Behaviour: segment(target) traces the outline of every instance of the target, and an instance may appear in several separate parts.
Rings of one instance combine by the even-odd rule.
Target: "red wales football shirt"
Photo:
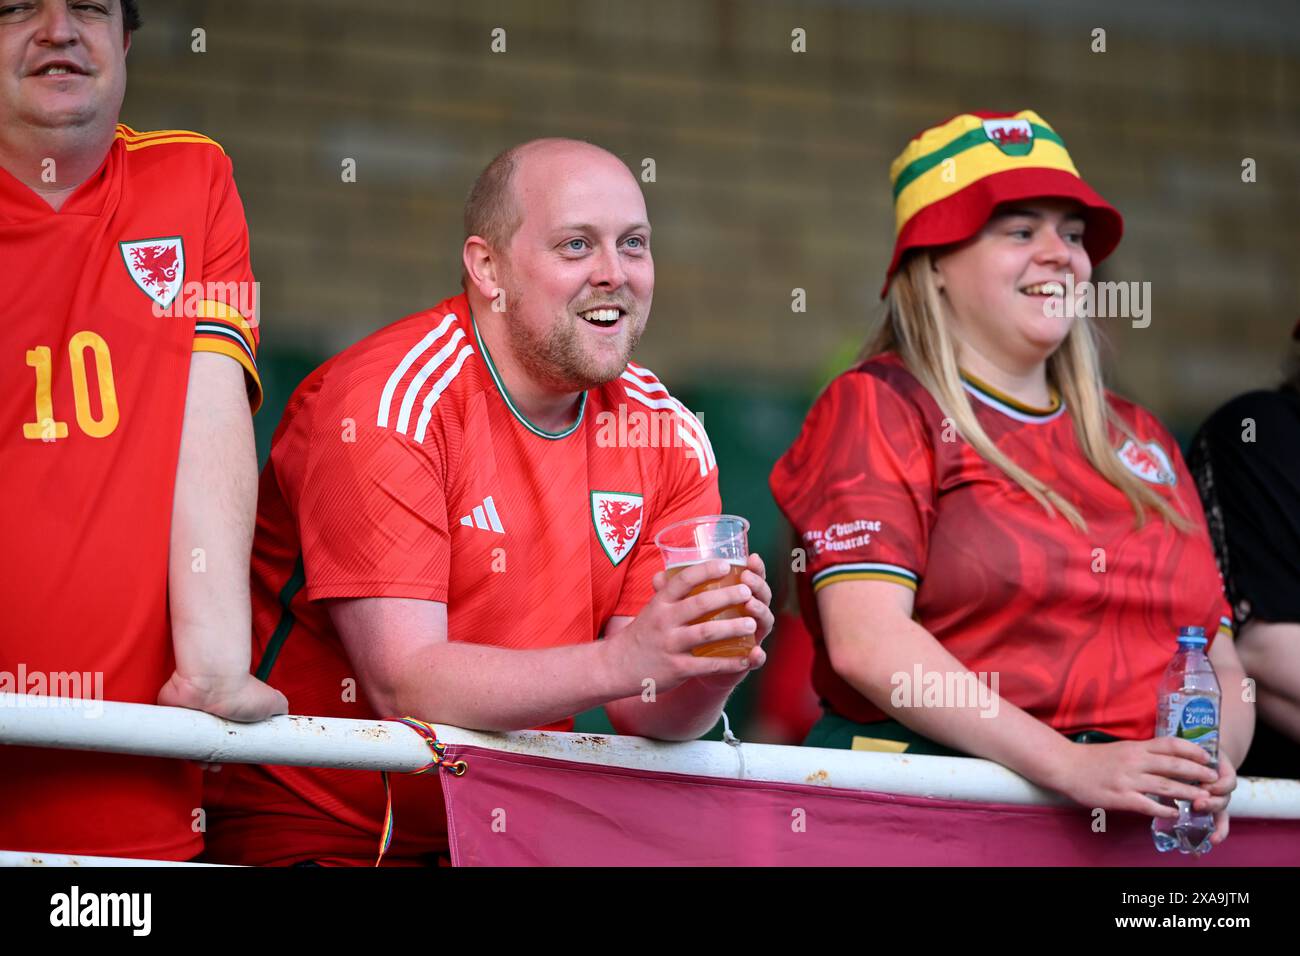
[[[618,379],[585,393],[574,425],[554,435],[535,427],[517,410],[499,378],[462,295],[384,328],[328,362],[307,378],[289,402],[262,477],[253,566],[255,650],[259,675],[286,694],[295,713],[365,719],[395,717],[372,709],[328,614],[325,600],[384,596],[446,603],[449,639],[510,648],[545,648],[591,642],[613,616],[635,616],[652,595],[651,579],[664,565],[652,537],[667,523],[720,510],[714,455],[701,423],[647,369],[630,364]],[[384,791],[379,773],[305,768],[231,766],[210,782],[210,856],[214,861],[271,864],[307,859],[364,864],[373,863],[384,812]],[[446,849],[445,817],[437,775],[392,776],[396,831],[386,862],[411,862]],[[571,729],[570,719],[547,729]]]
[[[56,212],[29,188],[0,168],[0,296],[5,312],[0,338],[5,388],[0,401],[0,495],[4,533],[0,556],[0,691],[152,703],[174,668],[167,599],[170,520],[191,352],[204,349],[231,356],[245,367],[254,396],[260,396],[254,359],[258,332],[231,289],[251,289],[248,234],[229,159],[215,142],[193,132],[137,132],[120,125],[104,163]],[[0,848],[183,860],[202,850],[194,812],[202,805],[199,769],[184,762],[72,751],[0,747]]]
[[[842,581],[881,579],[915,590],[914,617],[971,671],[998,674],[1000,695],[1065,734],[1094,729],[1127,739],[1150,738],[1154,731],[1157,681],[1173,654],[1179,626],[1228,627],[1227,607],[1195,488],[1172,437],[1149,412],[1111,394],[1109,401],[1140,441],[1116,440],[1116,452],[1123,464],[1177,506],[1195,525],[1191,534],[1177,532],[1151,511],[1139,530],[1126,497],[1097,473],[1081,451],[1067,408],[1031,409],[968,377],[964,383],[976,416],[997,447],[1069,500],[1086,520],[1087,531],[1076,531],[1062,516],[1051,517],[1031,496],[957,437],[937,404],[896,355],[879,356],[836,378],[814,405],[798,438],[772,471],[771,486],[777,502],[800,536],[807,554],[807,573],[798,575],[802,609],[816,646],[814,686],[832,712],[860,723],[886,719],[886,715],[834,672],[827,653],[814,592]]]

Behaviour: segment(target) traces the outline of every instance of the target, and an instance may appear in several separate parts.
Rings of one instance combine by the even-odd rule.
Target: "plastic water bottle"
[[[1174,736],[1191,740],[1204,748],[1211,756],[1210,767],[1217,768],[1220,715],[1220,687],[1213,667],[1205,653],[1207,642],[1204,629],[1200,627],[1184,627],[1179,630],[1176,651],[1159,685],[1156,736]],[[1193,811],[1191,801],[1155,796],[1161,804],[1176,806],[1179,812],[1177,820],[1154,817],[1151,826],[1155,847],[1163,853],[1176,848],[1183,854],[1204,854],[1212,848],[1209,839],[1215,827],[1212,813]]]

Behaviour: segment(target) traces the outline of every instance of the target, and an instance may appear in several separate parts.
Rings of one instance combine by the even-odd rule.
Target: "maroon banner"
[[[451,745],[447,758],[467,760],[469,770],[463,777],[440,774],[445,795],[452,860],[455,866],[1121,866],[1292,866],[1300,864],[1300,820],[1232,819],[1229,840],[1200,859],[1156,852],[1151,841],[1148,818],[1114,811],[1099,819],[1086,809],[974,803],[809,786],[644,771]]]

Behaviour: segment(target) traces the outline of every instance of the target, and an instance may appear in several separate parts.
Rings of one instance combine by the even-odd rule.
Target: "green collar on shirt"
[[[1022,421],[1050,421],[1062,413],[1063,403],[1061,395],[1055,388],[1051,388],[1052,405],[1047,408],[1030,406],[998,390],[963,370],[961,374],[964,386],[986,404]]]
[[[549,432],[535,425],[526,418],[512,399],[493,362],[487,347],[479,332],[475,318],[471,310],[471,321],[476,340],[490,374],[507,406],[520,423],[530,431],[542,438],[553,440],[561,439],[573,433],[582,422],[587,401],[587,391],[583,391],[580,398],[580,407],[577,417],[571,425],[559,432]]]

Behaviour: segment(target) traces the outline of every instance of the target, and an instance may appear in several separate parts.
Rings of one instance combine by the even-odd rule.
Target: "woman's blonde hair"
[[[1003,453],[981,427],[961,380],[954,340],[945,317],[945,306],[934,277],[932,251],[924,248],[913,253],[895,276],[890,286],[885,319],[858,357],[863,360],[887,352],[897,352],[909,370],[930,393],[964,439],[986,460],[1019,484],[1052,515],[1059,511],[1075,529],[1086,531],[1086,522],[1076,509],[1048,485]],[[1137,527],[1144,525],[1146,507],[1155,510],[1172,526],[1187,532],[1192,526],[1186,517],[1120,462],[1111,439],[1111,429],[1137,442],[1131,427],[1115,413],[1105,396],[1094,327],[1087,317],[1076,318],[1064,342],[1047,360],[1048,381],[1061,393],[1081,447],[1095,471],[1125,495],[1134,511]]]

